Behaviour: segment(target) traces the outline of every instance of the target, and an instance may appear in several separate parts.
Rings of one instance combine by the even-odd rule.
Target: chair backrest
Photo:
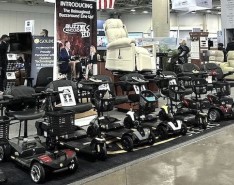
[[[215,62],[213,63],[218,62],[224,62],[224,54],[222,50],[209,50],[208,53],[209,58],[209,62]]]
[[[122,20],[118,19],[109,19],[105,21],[104,27],[105,31],[108,42],[109,43],[110,43],[118,39],[122,38],[126,38],[128,37],[128,33],[125,25],[123,24]]]
[[[185,63],[184,65],[183,63],[181,70],[182,68],[182,72],[192,72],[194,70],[200,71],[199,67],[195,64],[191,63]]]
[[[73,81],[69,80],[57,80],[50,82],[50,84],[46,87],[55,91],[58,91],[58,87],[60,87],[71,86],[73,90],[74,96],[77,102],[78,102],[78,91],[76,85]],[[57,96],[53,99],[51,100],[54,101],[58,101],[60,100],[59,95]]]
[[[35,92],[34,88],[26,86],[20,85],[22,86],[16,86],[11,89],[11,91],[7,92],[8,95],[12,95],[13,97],[13,99],[6,105],[7,110],[16,111],[21,111],[26,108],[32,108],[36,107],[36,98],[31,95],[36,93]]]
[[[41,68],[38,73],[36,83],[35,87],[36,86],[43,86],[45,87],[52,81],[53,77],[53,67],[43,67],[45,68]]]
[[[201,70],[207,71],[208,72],[215,71],[217,74],[216,78],[219,80],[222,80],[223,78],[223,72],[221,68],[220,69],[220,65],[219,67],[216,63],[207,63],[201,66]]]

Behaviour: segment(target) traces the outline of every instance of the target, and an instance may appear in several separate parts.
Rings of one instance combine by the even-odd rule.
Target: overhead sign
[[[207,9],[211,9],[212,7],[212,0],[172,0],[172,9],[174,10],[187,11],[191,12],[190,11],[202,10]]]

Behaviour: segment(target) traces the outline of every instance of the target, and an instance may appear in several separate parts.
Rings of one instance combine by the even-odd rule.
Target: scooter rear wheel
[[[124,135],[121,139],[121,143],[123,147],[123,149],[129,152],[133,150],[134,144],[133,146],[133,141],[131,137],[127,135]]]
[[[30,171],[31,178],[33,181],[33,182],[37,183],[41,183],[45,181],[45,170],[44,168],[40,163],[36,162],[32,164]]]
[[[215,109],[211,109],[208,113],[208,116],[209,120],[214,121],[219,121],[221,117],[220,112],[219,111]]]

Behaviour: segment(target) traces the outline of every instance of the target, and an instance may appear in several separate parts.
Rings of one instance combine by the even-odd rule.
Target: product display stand
[[[205,62],[202,60],[204,51],[207,51],[208,49],[208,32],[190,32],[191,44],[191,52],[190,50],[191,56],[191,63],[198,65],[200,67],[203,61],[203,63]]]

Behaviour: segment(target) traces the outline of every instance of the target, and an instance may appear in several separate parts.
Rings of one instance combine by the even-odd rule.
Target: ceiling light
[[[191,11],[192,14],[195,14],[197,12],[195,11]]]
[[[212,11],[210,10],[205,11],[208,13],[209,13]]]
[[[131,12],[135,12],[136,10],[135,9],[131,9]]]
[[[218,14],[221,14],[221,12],[218,12]]]
[[[144,10],[142,13],[146,14],[149,13],[147,10]]]
[[[8,1],[6,0],[1,0],[0,2],[2,3],[6,3]]]
[[[215,8],[217,9],[221,9],[221,7],[219,6],[217,7]]]

